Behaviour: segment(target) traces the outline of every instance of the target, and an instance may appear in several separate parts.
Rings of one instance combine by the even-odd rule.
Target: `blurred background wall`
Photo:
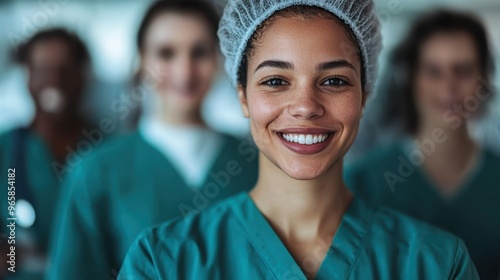
[[[144,0],[89,0],[0,0],[0,24],[1,28],[0,45],[0,132],[20,125],[29,123],[33,115],[33,106],[26,89],[26,76],[22,68],[11,61],[18,44],[28,39],[35,31],[56,26],[62,26],[78,34],[87,44],[91,52],[93,67],[92,82],[88,90],[88,99],[85,106],[89,118],[95,120],[105,117],[118,118],[112,109],[113,103],[121,102],[131,91],[130,82],[136,68],[137,61],[135,43],[135,38],[139,22],[150,1]],[[384,50],[380,59],[382,69],[387,54],[404,34],[410,21],[421,12],[440,7],[446,7],[474,12],[482,18],[488,29],[498,67],[500,60],[500,33],[497,28],[500,24],[500,0],[376,0],[377,10],[381,19],[384,38]],[[236,96],[221,68],[220,74],[206,103],[204,113],[208,123],[216,129],[238,136],[242,136],[248,133],[247,121],[242,117]],[[500,152],[500,97],[490,104],[490,111],[477,131],[478,138]],[[366,145],[369,137],[361,132],[351,154],[355,157],[374,144]],[[128,120],[121,120],[122,131],[129,128]],[[500,76],[497,70],[495,85],[500,88]],[[215,3],[221,10],[224,5],[224,0]],[[375,93],[371,98],[377,98]]]

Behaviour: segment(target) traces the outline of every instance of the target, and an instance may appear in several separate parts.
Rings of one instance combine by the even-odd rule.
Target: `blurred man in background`
[[[42,277],[46,264],[47,246],[52,226],[53,214],[60,189],[60,182],[65,173],[64,164],[82,137],[82,131],[91,127],[80,114],[80,107],[83,99],[90,60],[86,45],[76,36],[63,29],[52,29],[38,32],[18,49],[17,60],[25,66],[28,73],[28,88],[35,105],[36,112],[33,122],[27,127],[22,127],[7,132],[0,136],[0,169],[4,172],[9,171],[10,182],[2,176],[1,189],[7,193],[7,189],[11,190],[8,199],[3,196],[0,205],[2,217],[1,224],[2,248],[9,250],[2,256],[15,253],[15,273],[10,273],[6,270],[9,265],[2,261],[2,274],[7,273],[8,279],[38,279]],[[16,237],[15,250],[11,250],[8,239],[14,227],[9,228],[4,224],[10,216],[17,218],[15,228]],[[8,211],[7,202],[15,208],[14,212]]]

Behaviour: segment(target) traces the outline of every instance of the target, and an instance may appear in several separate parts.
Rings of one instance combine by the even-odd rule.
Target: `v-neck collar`
[[[190,126],[173,126],[162,122],[152,117],[142,117],[138,130],[142,138],[168,159],[177,172],[183,179],[185,183],[193,188],[202,187],[206,180],[210,171],[222,150],[224,142],[224,136],[214,131],[204,127]]]
[[[425,169],[421,166],[415,166],[415,174],[411,176],[417,176],[417,180],[421,181],[422,185],[426,186],[432,193],[438,197],[440,201],[447,203],[452,203],[460,199],[469,189],[473,187],[473,182],[478,179],[481,175],[482,170],[484,170],[484,166],[486,159],[486,153],[485,148],[479,147],[476,156],[476,161],[474,165],[465,178],[459,184],[454,194],[447,196],[442,193],[439,188],[435,183],[433,179],[429,177]],[[408,160],[408,148],[411,142],[406,141],[401,142],[398,148],[404,155],[406,160]]]
[[[193,189],[197,189],[205,185],[212,180],[208,174],[220,168],[221,162],[223,162],[224,156],[224,149],[220,149],[219,153],[214,158],[202,184],[198,186],[193,186],[188,183],[172,162],[172,160],[145,139],[143,135],[139,132],[136,132],[142,144],[152,151],[161,159],[158,160],[164,161],[170,168],[170,175],[175,177],[176,181],[182,182],[186,188]],[[228,138],[222,135],[221,143],[220,147],[227,147]],[[162,169],[162,173],[166,173],[167,170]]]
[[[248,193],[243,193],[232,207],[233,211],[247,232],[248,237],[261,258],[275,277],[277,279],[306,279],[306,278],[300,267],[276,233],[252,200]],[[346,210],[328,251],[320,266],[315,279],[346,279],[363,245],[364,240],[369,230],[374,212],[364,201],[354,197]]]

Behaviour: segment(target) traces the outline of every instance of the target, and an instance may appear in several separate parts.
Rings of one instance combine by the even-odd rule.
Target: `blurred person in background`
[[[483,112],[493,93],[490,82],[494,68],[488,40],[484,27],[474,16],[458,12],[439,10],[421,17],[415,22],[407,36],[392,54],[388,72],[382,78],[381,94],[386,94],[385,98],[379,97],[385,112],[381,119],[387,124],[403,125],[406,136],[382,149],[373,152],[347,168],[345,175],[348,186],[361,197],[389,206],[409,215],[452,232],[464,240],[482,279],[499,279],[500,269],[500,158],[485,148],[479,146],[470,136],[467,121]]]
[[[11,175],[2,176],[1,188],[7,195],[7,190],[12,191],[12,197],[2,196],[0,203],[1,211],[2,257],[11,252],[11,243],[4,239],[12,235],[11,230],[5,223],[8,217],[16,217],[15,242],[16,273],[12,273],[6,270],[6,262],[2,260],[2,271],[8,279],[41,279],[46,265],[47,246],[51,232],[56,201],[59,196],[61,176],[65,174],[64,170],[59,170],[57,166],[61,166],[67,161],[70,151],[75,148],[82,137],[82,131],[91,127],[82,115],[80,110],[84,95],[90,61],[86,45],[76,36],[63,29],[50,29],[36,34],[20,46],[16,55],[19,62],[26,66],[28,74],[28,88],[35,105],[35,118],[28,127],[21,127],[7,132],[0,136],[0,168]],[[8,204],[15,207],[15,212],[8,211]],[[8,184],[7,176],[14,179],[12,184]],[[4,255],[4,249],[9,250]]]
[[[112,140],[83,162],[79,169],[70,174],[61,203],[53,242],[51,246],[51,262],[47,279],[109,279],[116,276],[129,246],[141,230],[165,220],[201,210],[222,198],[251,188],[256,180],[257,153],[253,146],[209,129],[201,116],[201,106],[218,70],[218,40],[216,34],[219,18],[213,6],[207,2],[191,0],[156,1],[147,11],[138,31],[137,44],[140,57],[139,82],[146,88],[150,89],[155,101],[151,113],[142,117],[138,131]]]

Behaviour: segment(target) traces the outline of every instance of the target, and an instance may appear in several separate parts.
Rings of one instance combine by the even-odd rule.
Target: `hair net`
[[[236,86],[238,79],[238,72],[248,41],[259,26],[263,22],[270,17],[276,12],[292,6],[302,5],[311,6],[322,8],[331,13],[347,24],[350,28],[355,36],[360,49],[364,64],[364,72],[366,75],[365,90],[370,91],[375,80],[376,64],[381,45],[381,36],[379,30],[379,23],[372,0],[229,0],[222,17],[219,26],[218,34],[220,41],[221,50],[225,58],[224,67],[230,78],[233,86]]]

